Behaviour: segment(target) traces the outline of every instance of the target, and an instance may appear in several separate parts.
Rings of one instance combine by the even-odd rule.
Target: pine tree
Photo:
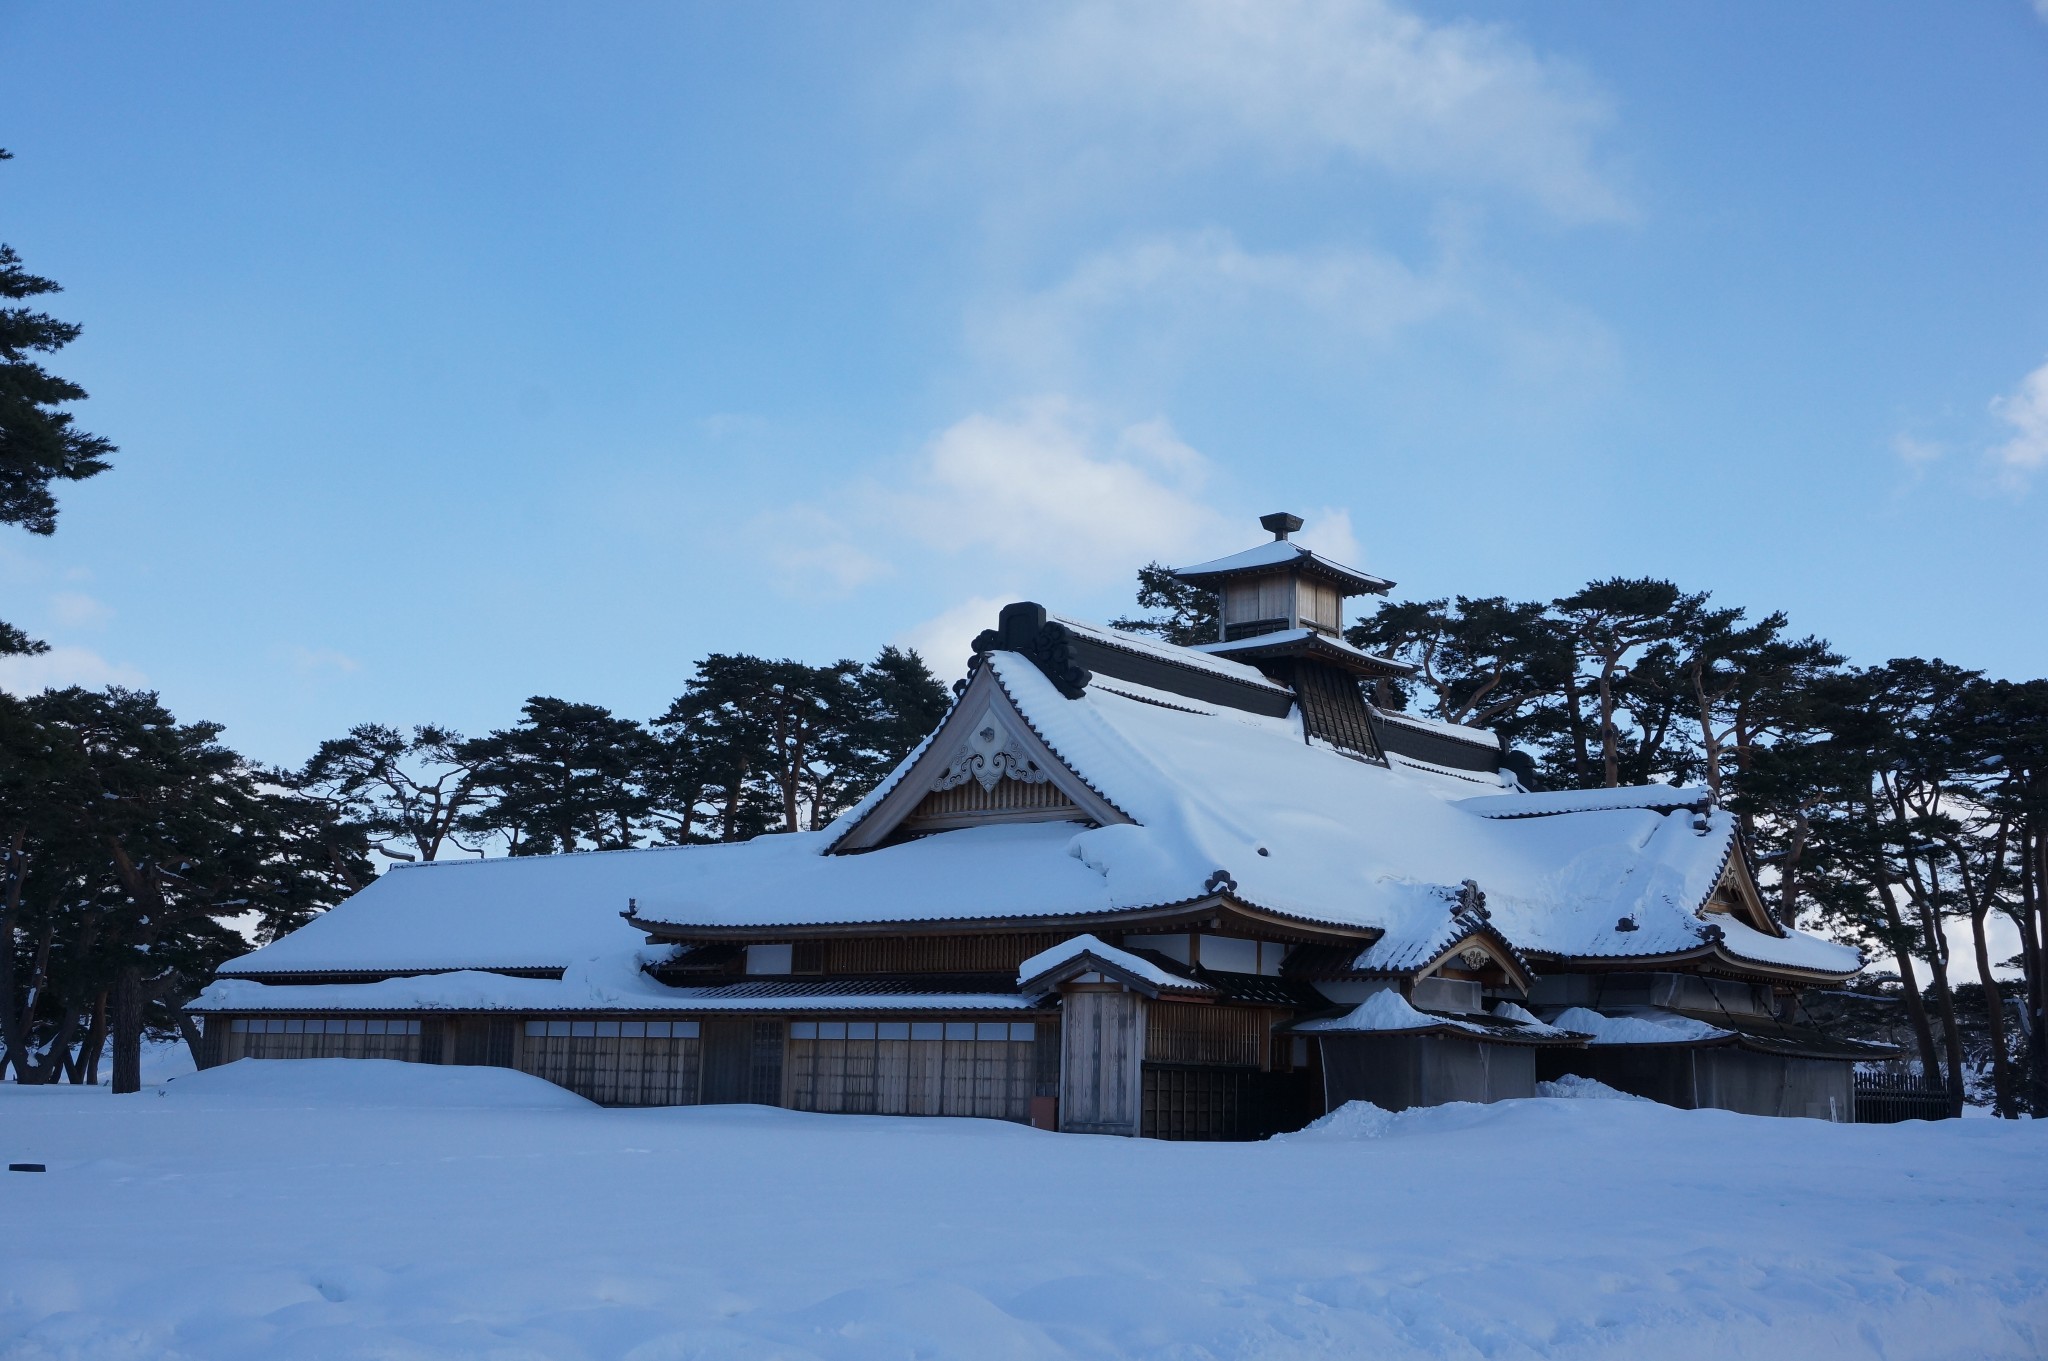
[[[1137,616],[1112,619],[1111,628],[1157,636],[1174,645],[1187,646],[1217,641],[1221,635],[1220,599],[1216,592],[1181,581],[1168,566],[1155,561],[1139,569],[1137,601],[1141,609],[1166,611],[1166,617]]]
[[[416,726],[409,736],[385,725],[365,724],[352,728],[344,738],[326,740],[290,783],[331,805],[338,814],[362,826],[379,852],[394,859],[434,862],[445,848],[472,851],[455,837],[465,817],[477,803],[477,761],[457,755],[466,743],[457,732],[434,725]]]
[[[603,707],[536,695],[524,704],[521,724],[454,746],[453,759],[472,767],[482,806],[459,819],[465,831],[505,836],[511,855],[534,855],[590,849],[623,849],[637,845],[651,806],[640,775],[647,762],[648,733],[638,722],[617,717]]]
[[[106,470],[115,448],[108,440],[73,428],[73,417],[58,407],[87,398],[86,390],[45,370],[32,356],[57,352],[77,338],[81,328],[25,306],[0,306],[0,524],[18,525],[37,535],[53,534],[58,507],[50,488],[54,481],[80,481]],[[26,272],[14,248],[0,243],[0,298],[12,303],[62,290],[53,280]],[[0,655],[34,654],[47,649],[15,627],[0,621]],[[0,149],[0,162],[13,157]]]

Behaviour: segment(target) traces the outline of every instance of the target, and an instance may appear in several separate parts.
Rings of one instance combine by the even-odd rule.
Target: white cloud
[[[861,511],[833,513],[814,505],[792,505],[756,518],[751,527],[750,539],[766,548],[766,561],[780,588],[793,595],[840,596],[889,573],[890,564],[861,545],[856,536],[862,521],[870,517]],[[853,499],[858,504],[872,499],[857,492]]]
[[[901,496],[904,527],[938,549],[977,549],[998,560],[1086,581],[1127,573],[1139,562],[1180,558],[1215,538],[1221,517],[1199,497],[1209,465],[1161,420],[1107,428],[1082,408],[1062,399],[1046,397],[1008,415],[973,414],[940,433],[926,448],[909,486]]]
[[[287,651],[287,659],[292,667],[301,674],[310,675],[325,673],[349,674],[359,671],[362,667],[359,661],[336,649],[293,646]]]
[[[1252,513],[1277,509],[1269,504],[1220,511],[1207,495],[1211,464],[1161,419],[1116,424],[1065,398],[1047,396],[1003,413],[973,413],[942,431],[894,478],[863,483],[825,501],[795,505],[757,520],[750,535],[784,565],[817,561],[809,578],[784,583],[792,590],[815,591],[822,576],[849,588],[929,558],[986,589],[991,581],[1023,583],[1022,594],[1091,590],[1128,583],[1139,566],[1151,561],[1190,563],[1247,547],[1257,536]],[[999,605],[1020,596],[979,596],[905,632],[904,637],[941,664],[994,619]],[[1308,511],[1302,541],[1340,561],[1363,565],[1349,513],[1339,507]],[[841,554],[854,565],[834,566]]]
[[[2048,361],[2023,378],[2013,393],[1993,399],[1991,411],[2013,428],[2013,433],[2008,440],[1992,451],[1997,464],[2001,484],[2012,490],[2023,490],[2036,472],[2048,463]]]
[[[915,649],[942,682],[949,683],[964,674],[965,662],[972,650],[972,641],[981,631],[995,627],[1002,606],[1018,598],[1014,595],[992,596],[974,596],[902,632],[893,640],[899,646]]]
[[[1318,553],[1341,564],[1355,566],[1362,561],[1362,551],[1354,531],[1349,511],[1341,508],[1325,507],[1304,514],[1305,527],[1291,537]]]
[[[1380,0],[1074,0],[1017,8],[1007,28],[943,34],[923,55],[930,74],[965,93],[970,115],[957,123],[949,152],[977,159],[1020,188],[1054,173],[1100,185],[1123,184],[1240,153],[1256,157],[1262,171],[1340,162],[1439,181],[1491,186],[1525,196],[1563,219],[1584,220],[1626,216],[1626,199],[1595,162],[1592,143],[1609,118],[1607,103],[1575,69],[1541,57],[1501,26],[1461,21],[1437,23]]]
[[[147,677],[134,667],[110,662],[89,648],[60,644],[39,655],[0,658],[0,691],[18,695],[36,694],[44,690],[78,686],[95,689],[111,686],[142,688],[147,686]]]
[[[1063,375],[1098,366],[1090,350],[1099,346],[1105,326],[1120,322],[1115,348],[1126,352],[1136,345],[1178,347],[1242,333],[1250,315],[1278,306],[1287,314],[1274,330],[1299,337],[1305,313],[1318,331],[1383,342],[1405,329],[1444,314],[1462,301],[1461,290],[1446,278],[1420,275],[1393,257],[1371,250],[1254,251],[1245,249],[1230,232],[1214,228],[1197,232],[1157,235],[1085,257],[1063,280],[1043,291],[1001,299],[979,308],[969,321],[970,336],[984,349],[1026,370]]]
[[[1892,444],[1893,452],[1899,460],[1910,468],[1919,469],[1941,459],[1946,451],[1939,442],[1921,439],[1902,433],[1895,436]]]
[[[76,591],[63,591],[51,596],[50,611],[53,620],[65,627],[102,627],[113,614],[112,608],[90,595]]]

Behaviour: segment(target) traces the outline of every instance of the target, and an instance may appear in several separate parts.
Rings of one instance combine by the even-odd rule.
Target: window
[[[876,1038],[877,1030],[876,1023],[870,1022],[849,1022],[846,1027],[848,1039],[872,1040]]]
[[[767,945],[750,945],[746,947],[746,973],[750,975],[787,975],[793,972],[793,946],[789,944],[771,944]]]
[[[973,1040],[976,1036],[976,1025],[972,1022],[947,1022],[945,1026],[945,1038],[949,1040]]]
[[[944,1028],[943,1023],[931,1022],[917,1022],[911,1024],[911,1040],[936,1040],[943,1038]]]
[[[591,1021],[571,1021],[570,1026],[570,1034],[574,1037],[591,1037],[595,1035],[595,1023]]]
[[[846,1022],[819,1022],[818,1027],[818,1039],[839,1040],[846,1038]]]
[[[237,1033],[246,1033],[249,1023],[247,1018],[234,1018],[230,1024],[230,1031]]]
[[[905,1022],[882,1022],[878,1024],[878,1037],[883,1040],[906,1040],[910,1038],[911,1030],[910,1024]]]
[[[1010,1023],[1008,1027],[1008,1039],[1013,1042],[1033,1042],[1035,1038],[1035,1023]]]
[[[1006,1023],[996,1022],[982,1022],[976,1024],[976,1038],[980,1040],[993,1040],[1008,1041],[1008,1027]]]
[[[647,1027],[646,1022],[632,1021],[618,1023],[618,1032],[622,1038],[642,1038],[646,1036]]]
[[[812,1040],[817,1038],[818,1027],[816,1022],[792,1022],[790,1029],[790,1035],[791,1039]]]
[[[616,1021],[600,1021],[595,1024],[595,1033],[598,1037],[617,1038],[621,1035],[620,1023]]]
[[[1200,964],[1207,970],[1254,975],[1258,970],[1258,942],[1250,939],[1205,935],[1200,938]]]
[[[1185,934],[1164,935],[1128,935],[1122,940],[1126,948],[1150,950],[1183,964],[1191,962],[1190,937]]]

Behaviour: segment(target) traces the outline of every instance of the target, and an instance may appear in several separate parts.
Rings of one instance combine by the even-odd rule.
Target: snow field
[[[1259,1145],[1185,1145],[1047,1134],[993,1122],[818,1116],[748,1107],[606,1110],[510,1071],[332,1060],[236,1064],[123,1098],[98,1090],[0,1088],[0,1153],[50,1172],[0,1175],[0,1359],[313,1358],[991,1358],[1759,1358],[2035,1358],[2048,1352],[2048,1126],[1987,1121],[1863,1128],[1675,1110],[1633,1100],[1544,1099],[1396,1114],[1347,1107],[1310,1131]]]

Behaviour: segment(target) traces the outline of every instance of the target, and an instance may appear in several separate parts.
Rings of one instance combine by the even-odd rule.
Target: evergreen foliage
[[[85,389],[44,369],[34,356],[57,352],[77,338],[82,328],[26,306],[0,305],[0,524],[17,525],[39,536],[54,533],[57,511],[52,482],[83,480],[106,470],[115,447],[107,439],[75,429],[72,415],[58,408],[86,398]],[[53,280],[27,272],[14,248],[0,243],[0,299],[11,305],[62,290]],[[13,626],[0,621],[0,656],[41,653],[47,647]],[[0,162],[13,157],[0,149]]]

